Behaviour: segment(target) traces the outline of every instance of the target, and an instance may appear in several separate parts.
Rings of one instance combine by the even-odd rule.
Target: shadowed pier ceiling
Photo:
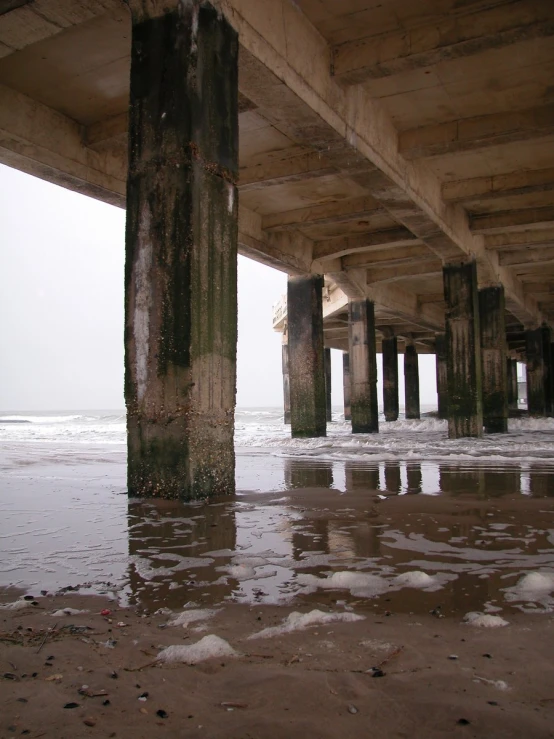
[[[318,273],[326,274],[326,339],[329,346],[344,347],[346,297],[374,299],[380,336],[389,332],[415,339],[424,352],[444,325],[442,266],[445,261],[477,258],[480,284],[505,286],[510,348],[519,352],[523,328],[554,320],[554,3],[546,0],[247,0],[215,0],[240,35],[240,252],[291,274]],[[0,0],[0,162],[120,206],[124,207],[131,28],[129,8],[117,0]]]

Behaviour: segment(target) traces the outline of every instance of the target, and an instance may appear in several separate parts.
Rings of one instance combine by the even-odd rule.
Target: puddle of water
[[[548,467],[504,468],[387,461],[373,464],[315,459],[285,459],[260,453],[237,455],[237,481],[242,493],[231,499],[192,504],[128,500],[125,491],[124,451],[113,450],[94,453],[38,455],[25,464],[16,455],[0,469],[0,585],[16,585],[38,590],[80,585],[92,592],[113,591],[121,600],[154,610],[160,607],[181,608],[191,601],[206,607],[225,601],[260,603],[330,604],[342,601],[358,609],[421,613],[438,608],[445,614],[516,608],[533,611],[554,609],[554,577],[550,576],[554,562],[554,476]],[[542,573],[519,584],[525,575]]]

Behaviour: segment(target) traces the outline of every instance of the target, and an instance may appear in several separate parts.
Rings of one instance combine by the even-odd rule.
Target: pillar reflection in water
[[[385,465],[384,475],[385,479],[385,486],[386,492],[397,495],[400,494],[402,488],[401,479],[401,473],[400,464],[397,462],[386,462]]]
[[[542,498],[543,497],[554,497],[554,477],[550,470],[546,470],[539,468],[531,468],[529,471],[529,491],[532,497]]]
[[[229,563],[236,546],[236,524],[232,501],[188,505],[175,501],[130,501],[128,509],[129,547],[130,562],[128,570],[131,603],[153,610],[160,607],[181,608],[187,601],[198,598],[198,584],[202,582],[202,591],[223,598],[236,587],[236,582],[228,578],[226,583],[221,580],[222,572],[216,569]],[[214,559],[204,554],[222,550],[229,550],[229,556]]]
[[[284,463],[284,476],[286,489],[310,488],[313,487],[332,488],[334,483],[333,474],[333,463],[322,460],[310,461],[291,459],[286,459]]]
[[[370,468],[363,467],[359,465],[346,461],[344,466],[345,472],[345,482],[346,490],[351,491],[363,489],[374,491],[379,490],[380,481],[379,468],[378,466]]]
[[[409,463],[406,465],[407,477],[407,494],[418,494],[422,493],[422,474],[421,465],[418,463]]]

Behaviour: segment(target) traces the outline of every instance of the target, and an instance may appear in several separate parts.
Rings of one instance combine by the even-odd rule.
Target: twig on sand
[[[47,640],[48,636],[54,632],[55,632],[58,622],[56,622],[56,623],[52,629],[47,631],[36,653],[40,653]]]
[[[404,647],[403,644],[397,648],[380,662],[373,667],[380,669],[395,657],[399,655],[403,651]]]
[[[135,672],[140,671],[147,668],[155,666],[161,663],[159,659],[156,659],[137,667],[133,668],[129,668],[125,667],[124,670],[128,672]]]

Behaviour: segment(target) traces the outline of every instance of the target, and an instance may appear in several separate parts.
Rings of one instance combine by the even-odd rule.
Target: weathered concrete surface
[[[554,390],[553,386],[554,380],[554,372],[552,352],[552,335],[550,327],[543,325],[541,328],[542,333],[543,349],[544,374],[545,392],[545,412],[547,416],[552,416],[554,411],[553,405],[554,403]]]
[[[396,335],[382,338],[383,385],[383,395],[384,413],[386,421],[397,421],[399,414],[398,368],[398,344]]]
[[[443,269],[444,289],[446,308],[446,332],[448,387],[448,416],[449,438],[481,437],[483,432],[481,365],[479,314],[476,263],[472,261],[467,263],[445,265]]]
[[[291,422],[290,399],[290,386],[289,363],[288,337],[287,333],[283,333],[282,354],[282,365],[283,387],[284,422],[288,426]]]
[[[405,346],[404,361],[405,395],[405,415],[406,419],[420,419],[420,413],[419,371],[418,362],[418,357],[416,347],[411,343]]]
[[[349,343],[352,429],[353,433],[373,433],[378,431],[377,373],[374,306],[370,300],[357,301],[352,299],[349,303]]]
[[[493,286],[479,290],[480,341],[481,345],[483,409],[483,421],[485,432],[490,433],[508,433],[508,392],[506,370],[506,353],[507,349],[506,338],[504,289],[500,286]]]
[[[348,352],[343,352],[343,386],[344,408],[344,421],[351,421],[351,390],[350,369],[349,356]]]
[[[517,368],[517,360],[508,357],[506,360],[507,386],[508,406],[508,410],[517,410],[518,406],[518,391]]]
[[[332,388],[331,384],[332,380],[331,355],[331,348],[324,348],[325,381],[326,401],[326,422],[332,422]]]
[[[531,416],[546,416],[545,379],[545,370],[543,354],[543,333],[541,327],[534,329],[528,329],[525,334],[526,342],[526,355],[527,395],[528,411]]]
[[[191,3],[177,12],[138,23],[133,27],[127,203],[126,251],[125,392],[128,422],[128,486],[130,495],[193,498],[234,492],[234,458],[233,439],[236,372],[237,308],[236,282],[238,197],[235,184],[238,167],[238,43],[235,31],[210,5]]]
[[[287,306],[288,311],[290,399],[291,411],[291,432],[293,437],[317,437],[326,435],[326,398],[323,335],[322,296],[323,279],[320,275],[308,277],[290,277],[288,281]]]
[[[448,382],[447,359],[447,353],[446,338],[445,334],[437,334],[435,338],[436,368],[436,378],[438,409],[438,417],[441,419],[448,419]]]

